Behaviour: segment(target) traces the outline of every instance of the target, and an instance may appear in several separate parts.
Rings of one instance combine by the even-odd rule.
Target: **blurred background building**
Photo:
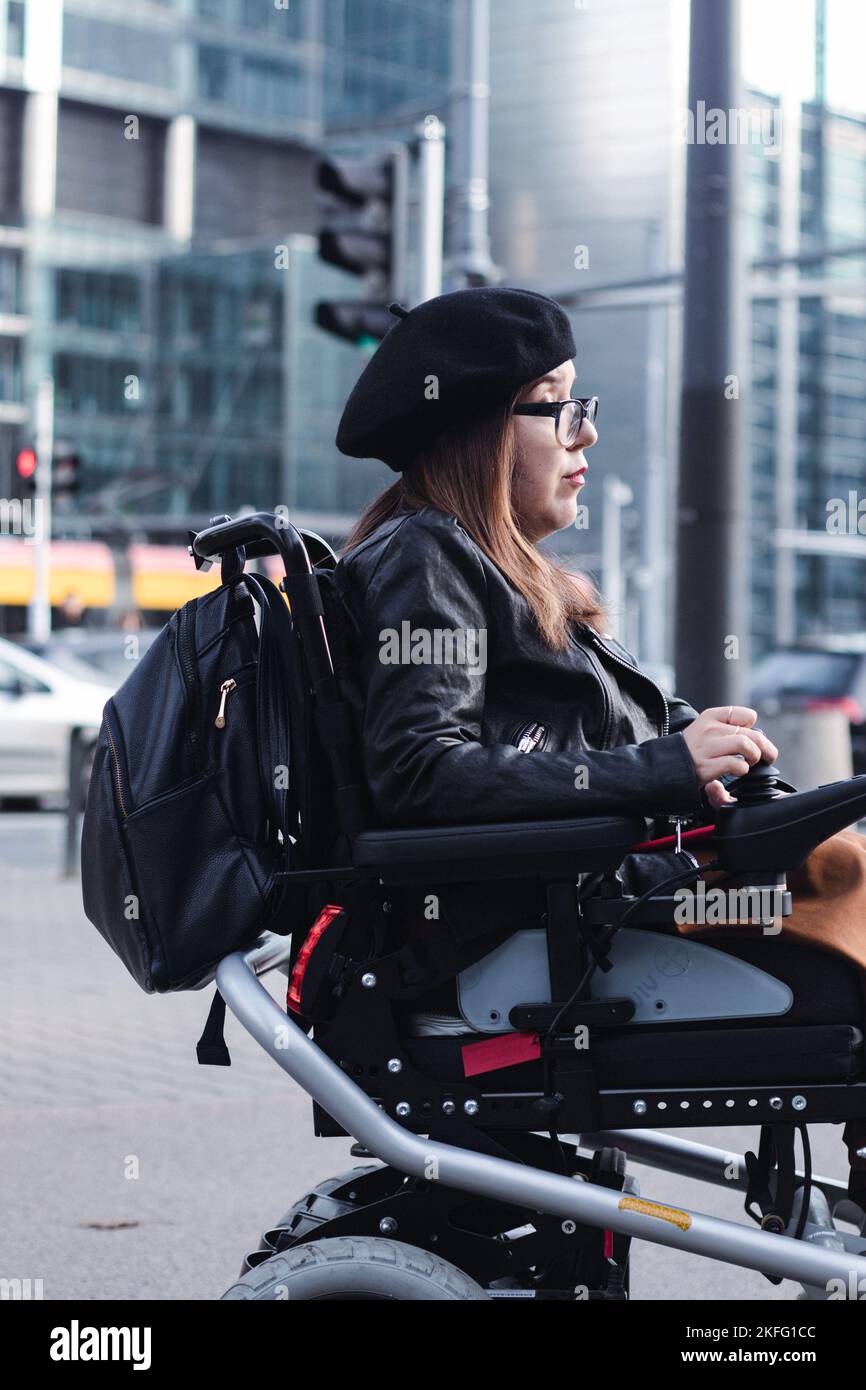
[[[77,488],[55,500],[54,533],[61,536],[176,540],[218,511],[285,504],[296,519],[336,538],[383,479],[384,466],[342,461],[333,445],[338,407],[356,378],[364,354],[325,335],[313,325],[313,303],[348,278],[316,258],[315,163],[335,130],[337,143],[367,150],[392,138],[387,126],[359,138],[358,125],[393,114],[395,132],[447,94],[450,57],[450,3],[434,0],[140,0],[0,0],[0,496],[13,499],[22,489],[15,462],[34,442],[35,391],[40,377],[54,377],[54,450],[77,458]],[[5,613],[5,629],[20,627],[20,594]]]
[[[450,172],[461,127],[452,121],[459,0],[162,0],[0,0],[0,496],[16,496],[16,459],[33,441],[34,391],[41,376],[55,378],[55,446],[78,459],[78,491],[57,501],[55,534],[111,544],[174,540],[216,512],[286,504],[294,517],[338,542],[367,500],[394,477],[380,463],[343,460],[332,443],[340,409],[371,348],[340,342],[314,325],[314,306],[323,296],[356,294],[356,282],[317,257],[315,167],[320,152],[371,153],[408,138],[426,112],[446,121]],[[679,396],[681,289],[688,7],[684,0],[495,1],[490,32],[490,225],[493,257],[503,281],[554,293],[574,312],[579,389],[601,395],[600,435],[586,496],[591,526],[555,537],[556,550],[603,574],[602,517],[613,506],[624,538],[624,640],[648,663],[668,659]],[[866,629],[866,597],[858,556],[823,546],[828,498],[845,498],[866,481],[866,93],[857,77],[858,7],[854,0],[770,0],[745,9],[746,102],[768,118],[746,149],[745,206],[750,259],[752,373],[747,383],[751,471],[752,653],[808,633]],[[20,626],[12,604],[5,627]]]

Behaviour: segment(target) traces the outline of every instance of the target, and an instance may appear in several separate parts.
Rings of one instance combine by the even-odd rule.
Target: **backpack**
[[[239,556],[220,587],[178,609],[106,706],[98,739],[82,827],[82,884],[85,913],[146,992],[196,989],[208,983],[224,955],[250,944],[264,928],[279,931],[289,893],[279,874],[298,867],[302,857],[300,830],[307,780],[303,731],[293,727],[293,718],[303,717],[301,660],[290,614],[280,591],[262,575],[244,574]]]

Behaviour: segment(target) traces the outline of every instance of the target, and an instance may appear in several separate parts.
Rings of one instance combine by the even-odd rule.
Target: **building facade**
[[[393,114],[447,91],[450,52],[449,3],[432,0],[111,0],[0,0],[0,495],[14,496],[17,452],[33,443],[33,408],[38,380],[50,375],[55,381],[54,444],[75,450],[81,459],[79,495],[56,512],[57,527],[80,532],[122,512],[147,523],[288,501],[335,531],[376,487],[374,464],[346,469],[333,443],[335,402],[348,393],[364,355],[322,334],[311,322],[315,300],[333,290],[356,294],[356,283],[316,260],[315,158],[331,144],[330,130]]]

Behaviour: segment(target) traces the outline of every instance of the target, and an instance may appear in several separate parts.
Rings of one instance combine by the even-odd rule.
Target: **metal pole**
[[[442,286],[444,208],[445,129],[439,118],[431,114],[417,127],[419,168],[419,252],[417,304],[441,294]]]
[[[697,708],[743,702],[748,668],[749,610],[747,471],[743,448],[742,412],[748,362],[744,338],[745,270],[739,232],[740,111],[738,69],[739,0],[693,0],[691,8],[689,109],[693,123],[687,153],[683,358],[677,547],[678,568],[674,658],[677,690]],[[724,138],[718,142],[718,111],[724,123]]]
[[[448,196],[447,250],[447,277],[449,288],[457,289],[475,285],[495,284],[503,277],[490,252],[488,171],[489,167],[490,37],[490,0],[453,0],[452,61],[453,82],[450,101],[449,128],[451,134],[450,181]]]
[[[626,613],[624,611],[625,583],[622,567],[622,510],[633,501],[633,490],[618,477],[608,477],[603,481],[604,506],[602,524],[602,592],[609,610],[613,637],[623,640]]]
[[[41,378],[37,386],[35,409],[35,444],[37,459],[36,486],[34,498],[36,514],[34,591],[28,614],[28,632],[33,641],[44,642],[50,637],[51,627],[50,580],[51,514],[54,406],[54,386],[52,378]]]

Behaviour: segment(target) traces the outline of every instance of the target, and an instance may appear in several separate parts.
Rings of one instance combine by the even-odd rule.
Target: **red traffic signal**
[[[20,478],[27,480],[32,479],[36,472],[38,462],[36,452],[32,449],[26,448],[19,451],[16,458],[16,470]]]

